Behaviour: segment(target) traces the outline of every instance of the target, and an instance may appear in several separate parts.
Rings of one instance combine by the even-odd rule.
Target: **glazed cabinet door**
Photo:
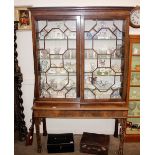
[[[45,17],[42,19],[41,17],[35,21],[35,41],[36,39],[35,48],[36,53],[35,60],[35,66],[37,66],[36,73],[36,78],[37,96],[38,98],[54,100],[61,99],[75,99],[79,97],[79,62],[80,64],[79,57],[79,29],[79,24],[80,16],[59,16],[55,17],[51,16],[49,17]]]
[[[97,17],[89,18],[85,17],[87,18],[83,18],[83,33],[84,41],[83,48],[84,56],[83,65],[84,63],[83,70],[83,91],[84,89],[83,99],[86,101],[91,101],[95,102],[99,100],[106,101],[120,101],[125,100],[126,96],[126,90],[125,86],[127,83],[126,79],[127,77],[128,56],[127,48],[125,42],[127,37],[126,32],[127,31],[126,27],[127,21],[124,19],[115,19],[109,18],[111,19],[105,18],[107,19]]]

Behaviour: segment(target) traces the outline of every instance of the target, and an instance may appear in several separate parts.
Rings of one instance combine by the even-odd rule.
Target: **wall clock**
[[[135,28],[140,28],[140,7],[136,7],[131,11],[130,16],[130,25]]]

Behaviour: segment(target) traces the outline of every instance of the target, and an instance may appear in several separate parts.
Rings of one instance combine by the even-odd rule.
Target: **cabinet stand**
[[[39,154],[42,150],[41,140],[40,129],[40,125],[41,119],[43,122],[43,135],[45,136],[47,135],[46,124],[46,118],[78,118],[83,119],[83,118],[87,119],[94,118],[99,118],[99,119],[103,118],[103,119],[107,118],[112,119],[110,118],[118,119],[119,122],[121,126],[120,137],[119,147],[118,151],[118,155],[123,155],[123,151],[124,139],[126,124],[126,116],[127,110],[119,110],[115,112],[113,110],[109,110],[104,107],[105,109],[100,108],[100,111],[99,109],[93,110],[88,108],[82,107],[84,108],[79,108],[78,110],[73,108],[71,109],[61,108],[57,108],[55,107],[54,109],[50,107],[42,106],[36,106],[35,103],[33,107],[34,117],[34,121],[36,129],[37,149],[37,151]],[[73,114],[74,111],[74,116]],[[113,112],[113,117],[112,115]]]

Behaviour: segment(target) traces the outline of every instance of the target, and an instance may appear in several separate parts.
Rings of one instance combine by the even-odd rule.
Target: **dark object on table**
[[[48,134],[47,149],[49,154],[50,153],[57,153],[70,152],[74,152],[74,145],[73,134],[71,133],[65,133],[63,134]]]
[[[81,139],[80,146],[80,152],[85,153],[95,154],[100,155],[108,155],[108,151],[110,138],[109,135],[99,134],[94,133],[90,133],[84,132]]]

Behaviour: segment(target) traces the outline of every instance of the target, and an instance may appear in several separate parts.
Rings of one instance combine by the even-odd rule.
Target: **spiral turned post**
[[[18,29],[18,23],[16,20],[14,23],[14,81],[15,97],[14,106],[15,110],[14,108],[15,126],[15,130],[18,130],[19,132],[19,140],[24,141],[26,137],[27,133],[27,130],[24,119],[25,117],[24,112],[23,114],[24,109],[23,104],[22,93],[21,89],[22,85],[21,83],[23,82],[23,78],[20,68],[18,64],[18,58],[17,60],[18,55],[17,51],[17,47],[16,38],[17,40],[16,32]]]

